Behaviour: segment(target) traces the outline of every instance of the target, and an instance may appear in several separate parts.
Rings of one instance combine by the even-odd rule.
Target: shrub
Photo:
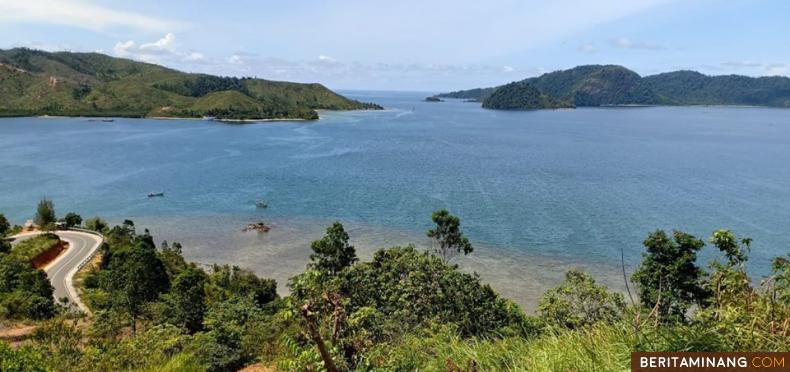
[[[29,262],[22,262],[5,254],[0,254],[0,316],[7,318],[45,319],[53,316],[56,311],[53,295],[53,289],[46,275],[43,271],[35,269]]]
[[[566,272],[566,281],[559,286],[549,290],[542,295],[539,300],[538,311],[541,317],[546,323],[561,327],[572,329],[587,327],[599,322],[613,323],[623,318],[626,306],[622,294],[610,292],[603,286],[596,285],[595,280],[588,274],[574,270]]]
[[[82,224],[82,217],[79,215],[73,212],[68,212],[64,217],[64,223],[65,221],[67,227],[71,227],[78,226]]]
[[[98,217],[94,217],[88,219],[85,223],[85,227],[86,229],[98,232],[103,233],[108,229],[108,225],[105,221]]]
[[[4,237],[9,231],[11,227],[10,223],[9,222],[4,215],[0,213],[0,238]]]

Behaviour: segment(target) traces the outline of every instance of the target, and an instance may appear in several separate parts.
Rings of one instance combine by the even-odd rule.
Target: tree
[[[266,327],[267,323],[265,313],[247,298],[234,297],[228,300],[210,305],[206,312],[204,321],[205,331],[195,335],[197,348],[193,352],[201,358],[209,367],[209,371],[220,371],[237,370],[261,355],[261,342],[273,329]]]
[[[312,242],[311,248],[314,252],[310,257],[312,262],[311,266],[316,269],[331,276],[352,265],[357,259],[354,247],[348,243],[349,237],[345,231],[343,226],[340,222],[336,222],[326,230],[326,234],[322,239]]]
[[[717,318],[729,305],[744,305],[750,301],[749,297],[753,292],[745,265],[752,240],[748,238],[739,239],[729,230],[716,230],[709,241],[726,256],[727,262],[723,264],[716,260],[710,264],[711,273],[703,285],[711,295],[710,300],[714,304]]]
[[[155,249],[142,241],[135,241],[132,245],[115,250],[110,261],[107,266],[109,272],[106,277],[109,281],[108,286],[115,305],[130,316],[133,333],[136,333],[136,322],[145,304],[156,299],[160,293],[166,291],[169,285],[165,266],[157,256]]]
[[[44,319],[52,317],[56,311],[53,296],[53,289],[44,271],[35,269],[30,263],[17,260],[6,254],[0,254],[0,318],[17,318]]]
[[[462,253],[466,255],[473,251],[473,247],[467,238],[465,237],[460,229],[460,219],[456,216],[451,215],[446,209],[440,209],[433,212],[432,217],[433,222],[436,224],[436,228],[428,230],[427,236],[434,239],[438,246],[434,250],[441,258],[447,261],[455,255]]]
[[[166,298],[167,310],[170,313],[168,317],[173,324],[193,333],[202,329],[204,315],[206,311],[206,306],[205,302],[206,296],[204,286],[207,280],[206,274],[201,270],[193,266],[189,266],[178,274],[173,281],[171,289]]]
[[[673,232],[674,241],[661,229],[649,235],[644,242],[647,251],[639,267],[632,277],[633,281],[639,286],[639,295],[642,302],[645,306],[656,310],[655,315],[657,319],[668,320],[684,320],[688,308],[694,303],[700,303],[707,297],[707,293],[701,285],[702,270],[696,265],[697,252],[703,248],[705,243],[701,240],[691,235],[678,231]]]
[[[790,252],[785,257],[777,257],[772,260],[772,272],[773,274],[772,279],[774,283],[774,290],[776,291],[776,295],[779,301],[786,304],[790,304]]]
[[[37,211],[34,222],[41,228],[48,229],[52,227],[56,220],[54,205],[52,201],[45,198],[40,201],[37,207]]]
[[[85,226],[86,229],[102,233],[108,228],[108,224],[105,221],[98,217],[92,217],[86,221]]]
[[[732,231],[728,230],[716,230],[709,241],[713,244],[724,254],[728,261],[729,265],[734,266],[742,266],[747,261],[752,239],[750,238],[745,238],[738,240]]]
[[[533,325],[517,305],[501,297],[488,285],[483,283],[477,274],[464,273],[435,255],[418,251],[412,246],[383,249],[376,252],[372,261],[356,264],[340,276],[340,295],[349,302],[344,308],[350,319],[354,318],[357,312],[367,308],[376,310],[397,334],[423,326],[432,321],[438,324],[454,324],[461,335],[482,337],[514,331],[525,336],[534,331]]]
[[[188,264],[182,254],[182,245],[178,242],[173,242],[172,245],[165,241],[163,241],[160,246],[159,256],[165,265],[167,269],[168,276],[171,278],[175,278],[178,274],[187,268]]]
[[[9,222],[3,214],[0,214],[0,238],[5,236],[8,232],[11,226]]]
[[[253,303],[262,308],[267,304],[274,300],[278,297],[276,290],[276,281],[272,279],[260,278],[252,272],[248,270],[242,269],[237,266],[221,265],[213,265],[211,277],[210,275],[212,296],[217,301],[222,301],[236,296],[251,299]]]
[[[65,222],[67,227],[71,227],[78,226],[82,224],[82,217],[79,215],[73,212],[69,212],[65,215],[64,220]]]
[[[592,325],[599,322],[613,323],[623,318],[625,307],[625,302],[622,294],[608,291],[605,286],[599,286],[591,276],[583,272],[575,270],[571,270],[566,273],[566,281],[559,286],[545,292],[539,299],[538,310],[540,317],[549,324],[571,329],[576,329]]]

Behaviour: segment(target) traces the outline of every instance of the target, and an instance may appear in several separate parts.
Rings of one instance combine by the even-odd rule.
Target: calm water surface
[[[516,112],[489,111],[467,102],[424,103],[422,93],[350,92],[351,97],[378,102],[390,109],[382,112],[323,113],[320,122],[235,125],[198,121],[119,119],[110,124],[79,118],[0,118],[0,211],[18,224],[32,217],[37,200],[45,196],[53,199],[60,214],[73,210],[86,216],[101,215],[114,222],[131,217],[141,227],[149,227],[157,239],[184,241],[188,258],[202,262],[230,262],[254,269],[281,282],[302,270],[309,254],[308,242],[321,236],[323,228],[334,219],[346,223],[364,259],[376,248],[409,243],[425,246],[431,211],[442,206],[461,216],[464,229],[478,248],[472,256],[458,261],[465,270],[475,271],[507,295],[531,308],[537,293],[560,280],[565,269],[581,266],[612,286],[620,286],[620,252],[623,248],[630,271],[639,260],[645,234],[658,228],[679,228],[705,238],[722,226],[755,239],[749,267],[755,276],[767,274],[770,258],[790,250],[790,110],[747,108],[630,108]],[[267,236],[239,232],[246,223],[263,219],[276,227]],[[268,210],[255,210],[255,199],[267,199]],[[147,199],[146,193],[164,191],[166,197]]]

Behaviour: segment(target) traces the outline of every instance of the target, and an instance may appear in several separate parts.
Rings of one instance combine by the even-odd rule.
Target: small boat
[[[261,200],[257,200],[255,203],[256,207],[259,208],[263,209],[268,208],[268,204],[265,201]]]
[[[164,197],[164,192],[158,192],[156,193],[149,193],[148,196],[149,198],[158,197]]]
[[[114,122],[114,119],[103,119],[100,121],[105,122]]]

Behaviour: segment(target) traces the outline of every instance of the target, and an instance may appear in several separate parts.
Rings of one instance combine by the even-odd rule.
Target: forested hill
[[[534,88],[560,102],[569,102],[576,106],[637,105],[745,105],[779,107],[790,107],[790,77],[763,77],[755,78],[737,75],[717,76],[709,76],[693,71],[679,71],[643,77],[625,67],[614,65],[585,65],[566,70],[558,71],[523,80],[524,89]],[[512,86],[507,85],[493,88],[480,88],[441,94],[437,97],[471,99],[490,102],[483,107],[494,108],[505,105],[502,100],[513,102],[513,94],[523,94]],[[519,109],[534,109],[534,105],[525,105]],[[507,94],[498,91],[509,86]],[[542,108],[553,108],[550,104]]]
[[[49,52],[20,48],[0,51],[0,116],[56,115],[69,116],[175,117],[198,117],[209,116],[221,119],[318,119],[316,109],[339,110],[382,109],[378,104],[360,102],[346,98],[319,84],[305,84],[249,78],[221,77],[204,74],[185,73],[153,64],[112,57],[97,53]]]
[[[567,100],[561,101],[541,92],[526,81],[507,84],[497,89],[492,93],[484,98],[482,103],[482,107],[492,109],[515,110],[554,108],[564,108],[573,107],[573,104]]]
[[[467,90],[463,90],[440,94],[436,97],[448,98],[463,99],[467,99],[480,101],[484,98],[492,93],[492,92],[499,87],[491,87],[487,88],[478,88]]]
[[[756,78],[739,75],[708,76],[694,71],[678,71],[649,76],[642,79],[648,87],[665,100],[665,104],[700,105],[750,105],[757,106],[790,107],[790,78],[777,76]]]

